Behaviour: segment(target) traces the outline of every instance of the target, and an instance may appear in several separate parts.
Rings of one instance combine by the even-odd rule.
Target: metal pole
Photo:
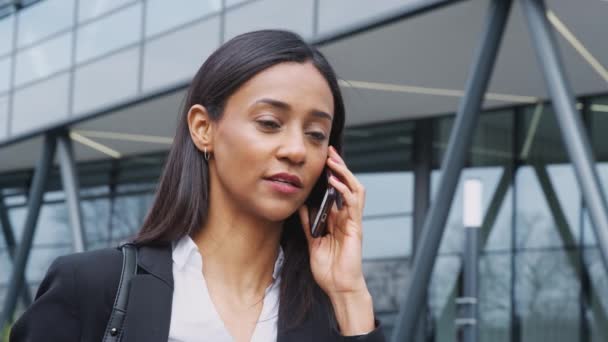
[[[86,248],[85,233],[83,225],[79,194],[79,183],[78,183],[73,151],[71,141],[67,133],[57,136],[57,148],[61,177],[67,204],[70,225],[72,229],[73,243],[74,252],[83,252]]]
[[[418,243],[430,202],[432,162],[433,162],[432,147],[432,119],[423,119],[416,121],[415,125],[413,157],[414,161],[414,196],[413,200],[414,204],[413,217],[412,262],[415,260],[418,247]],[[419,342],[427,341],[428,309],[426,292],[425,297],[422,301],[424,306],[421,310],[420,316],[416,327],[415,337],[414,341]]]
[[[9,218],[6,206],[4,204],[4,200],[1,190],[0,193],[0,225],[2,226],[3,234],[5,238],[7,248],[9,256],[14,263],[15,256],[16,242],[13,231],[12,225]],[[27,285],[27,283],[24,278],[23,282],[25,285],[20,293],[21,295],[22,301],[25,307],[31,305],[32,301],[31,291]]]
[[[412,341],[416,323],[424,303],[422,301],[427,290],[438,249],[460,174],[465,162],[466,155],[470,148],[472,137],[488,82],[492,72],[508,16],[511,4],[511,0],[495,0],[491,3],[480,46],[478,47],[466,87],[465,96],[461,102],[457,114],[443,162],[441,182],[426,218],[415,261],[413,267],[408,289],[405,297],[401,304],[393,336],[393,341]]]
[[[0,317],[0,328],[4,327],[12,318],[16,306],[17,296],[19,291],[23,285],[25,269],[31,248],[45,188],[47,183],[47,179],[53,162],[56,144],[56,138],[50,134],[47,134],[44,140],[42,154],[37,164],[28,198],[28,209],[24,225],[23,234],[18,247],[14,264],[9,282],[2,313]]]
[[[588,137],[587,138],[581,118],[576,109],[572,91],[566,78],[560,56],[558,55],[554,36],[547,18],[544,0],[522,0],[522,10],[527,19],[534,46],[550,95],[562,136],[569,156],[573,164],[583,197],[588,206],[600,253],[605,267],[608,272],[608,208],[597,172]]]

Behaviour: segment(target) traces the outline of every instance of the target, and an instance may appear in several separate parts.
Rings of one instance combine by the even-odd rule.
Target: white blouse
[[[233,341],[233,337],[229,334],[210,297],[203,274],[203,261],[197,246],[190,237],[186,236],[174,244],[172,253],[174,286],[169,336],[168,342],[197,342],[201,341],[226,342]],[[279,304],[279,295],[280,271],[284,258],[283,250],[281,248],[274,266],[273,277],[274,281],[266,290],[261,313],[250,342],[259,342],[276,341]]]

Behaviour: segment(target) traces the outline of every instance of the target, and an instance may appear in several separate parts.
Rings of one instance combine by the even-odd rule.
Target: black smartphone
[[[341,198],[337,191],[327,182],[327,187],[320,205],[317,211],[310,220],[311,224],[311,235],[315,238],[326,234],[327,221],[330,211],[335,201],[339,209],[341,209]],[[327,179],[329,179],[331,172],[327,170],[326,173]]]

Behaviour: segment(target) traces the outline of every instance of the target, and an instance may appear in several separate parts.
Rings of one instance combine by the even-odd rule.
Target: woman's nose
[[[306,157],[306,148],[304,139],[304,135],[301,133],[297,133],[293,134],[286,135],[278,154],[279,158],[286,159],[293,163],[300,164],[304,162]]]

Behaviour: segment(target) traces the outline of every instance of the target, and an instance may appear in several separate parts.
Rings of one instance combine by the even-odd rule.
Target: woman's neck
[[[282,223],[265,222],[242,213],[235,212],[225,207],[210,207],[208,219],[205,225],[193,239],[198,247],[203,259],[203,272],[207,282],[212,281],[220,283],[232,292],[238,294],[245,300],[256,296],[263,292],[272,281],[272,275],[276,259],[278,255],[282,227]]]

